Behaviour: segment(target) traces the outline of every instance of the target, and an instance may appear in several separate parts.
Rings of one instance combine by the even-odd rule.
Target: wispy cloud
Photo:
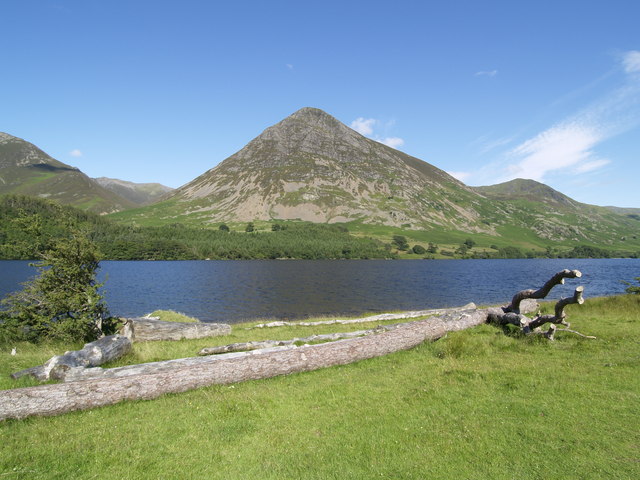
[[[366,119],[363,117],[358,117],[357,119],[351,122],[350,127],[362,135],[368,136],[373,133],[373,126],[376,124],[377,120],[372,118]]]
[[[540,133],[534,137],[522,143],[509,152],[509,156],[518,160],[507,166],[507,178],[525,178],[542,181],[549,172],[577,167],[575,171],[579,173],[579,167],[591,170],[606,165],[610,161],[598,157],[593,148],[605,138],[606,134],[603,129],[596,126],[589,125],[581,119],[576,119],[569,122],[556,125]]]
[[[640,72],[640,51],[633,50],[635,51],[630,51],[623,54],[622,62],[624,68],[627,73],[636,73]]]
[[[495,70],[482,71],[478,71],[473,75],[476,76],[481,76],[494,77],[498,74],[498,70],[497,70],[493,69]]]
[[[601,169],[613,161],[598,153],[598,148],[604,141],[635,128],[640,124],[640,84],[637,73],[640,72],[640,51],[629,51],[620,57],[622,66],[627,75],[623,83],[576,113],[540,132],[507,151],[500,162],[485,167],[477,174],[495,181],[505,181],[520,177],[546,182],[548,176],[560,174],[575,176]],[[484,146],[480,154],[490,150]]]
[[[392,127],[396,122],[393,120],[384,124],[377,119],[371,118],[358,117],[357,119],[351,122],[350,127],[362,135],[366,136],[374,140],[390,147],[396,149],[404,145],[404,140],[399,137],[394,137],[388,136],[382,137],[379,135],[374,135],[374,129],[382,127],[383,131]]]
[[[287,69],[292,70],[294,69],[294,66],[291,64],[288,63],[285,65]]]
[[[70,156],[75,157],[82,157],[83,155],[83,154],[79,149],[75,149],[69,152],[69,154]]]

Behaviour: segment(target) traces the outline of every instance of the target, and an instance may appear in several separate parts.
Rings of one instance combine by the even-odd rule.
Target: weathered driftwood
[[[0,391],[0,420],[8,418],[22,418],[32,415],[53,415],[75,410],[85,409],[112,404],[129,399],[152,399],[167,393],[176,393],[214,384],[226,384],[255,379],[259,379],[350,363],[412,348],[428,340],[434,340],[443,336],[449,327],[455,329],[467,328],[484,323],[488,317],[486,311],[470,311],[454,319],[443,320],[437,317],[408,323],[400,327],[374,335],[294,348],[280,347],[276,350],[238,353],[234,358],[198,357],[202,363],[173,367],[158,373],[129,375],[120,377],[54,384]]]
[[[538,290],[529,289],[520,291],[515,294],[510,304],[506,309],[511,312],[520,313],[520,302],[525,299],[541,299],[546,297],[554,286],[564,283],[565,278],[578,278],[582,276],[581,272],[577,270],[571,270],[565,269],[555,274],[555,275],[550,279]]]
[[[216,355],[233,352],[241,352],[281,346],[319,342],[326,341],[335,341],[340,339],[360,337],[392,329],[393,325],[386,329],[384,325],[374,329],[362,330],[351,332],[340,332],[325,334],[318,334],[305,337],[297,337],[292,339],[282,340],[270,340],[243,342],[204,348],[197,353],[201,356]]]
[[[16,379],[26,375],[31,375],[39,380],[44,381],[51,379],[63,379],[66,371],[72,368],[83,367],[81,368],[94,367],[115,359],[127,353],[131,348],[131,340],[125,336],[119,335],[110,335],[84,345],[83,349],[76,351],[69,351],[62,355],[54,356],[43,365],[23,370],[12,374],[11,377]]]
[[[235,352],[211,356],[200,356],[145,363],[105,369],[100,367],[88,368],[74,368],[67,371],[63,380],[66,382],[72,382],[97,379],[116,378],[139,375],[156,374],[166,372],[174,371],[178,369],[211,363],[232,358],[240,358],[248,356],[297,348],[297,345],[286,345],[244,352]]]
[[[210,337],[231,334],[231,328],[228,324],[206,323],[198,322],[194,323],[174,322],[162,321],[143,317],[141,318],[131,318],[127,319],[122,329],[121,333],[136,342],[143,341],[177,340],[186,339],[193,339]]]
[[[579,270],[565,270],[557,273],[538,290],[529,289],[520,291],[514,296],[510,305],[504,307],[488,309],[488,321],[504,325],[509,324],[519,326],[524,334],[540,333],[550,340],[554,340],[554,336],[557,331],[564,331],[577,334],[586,338],[596,338],[568,329],[570,325],[566,321],[565,307],[570,304],[584,304],[583,292],[585,287],[577,286],[572,297],[562,298],[556,303],[553,315],[542,315],[538,314],[532,318],[526,316],[522,311],[522,301],[533,298],[537,299],[546,297],[555,285],[563,284],[565,278],[578,278],[582,275]],[[548,323],[552,324],[547,332],[542,332],[541,327]],[[566,325],[566,329],[557,329],[556,324]]]
[[[314,326],[339,324],[343,325],[359,323],[366,323],[391,320],[399,320],[447,314],[448,313],[476,309],[475,303],[470,303],[460,307],[414,311],[410,311],[398,313],[387,313],[352,319],[335,319],[331,320],[310,322],[300,321],[277,321],[255,325],[249,328],[269,328],[287,326]]]
[[[333,341],[346,338],[351,338],[375,334],[401,327],[407,325],[412,322],[406,322],[386,325],[379,325],[375,328],[350,332],[338,332],[326,334],[316,334],[304,337],[297,337],[292,339],[282,340],[266,340],[237,343],[211,347],[202,348],[197,355],[217,355],[232,352],[237,352],[248,351],[279,346],[328,341]],[[458,322],[464,319],[471,313],[476,311],[476,305],[471,303],[462,307],[438,310],[444,313],[438,318],[447,324],[447,331],[457,330],[456,326]],[[364,323],[362,318],[354,321],[340,321],[331,323]],[[401,318],[412,318],[412,314],[418,312],[407,312],[408,316]],[[323,322],[314,322],[306,325],[327,324]],[[437,310],[431,310],[428,312],[433,312]],[[376,316],[379,320],[381,316]]]

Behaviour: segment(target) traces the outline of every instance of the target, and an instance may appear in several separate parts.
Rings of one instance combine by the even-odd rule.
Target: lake
[[[565,268],[581,270],[583,278],[571,279],[551,291],[550,299],[571,296],[576,285],[585,285],[585,298],[625,293],[621,280],[631,281],[640,275],[640,259],[524,259],[519,260],[341,260],[295,261],[106,261],[101,263],[99,279],[105,282],[104,293],[112,315],[129,317],[140,316],[157,309],[169,309],[185,313],[207,322],[235,323],[250,319],[262,318],[295,319],[326,315],[358,315],[364,313],[457,306],[473,301],[478,304],[506,304],[517,291],[528,288],[538,288],[555,273]],[[27,261],[0,261],[0,297],[20,288],[20,284],[36,273]]]

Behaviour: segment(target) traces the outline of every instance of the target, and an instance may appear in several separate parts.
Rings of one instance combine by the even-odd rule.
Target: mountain
[[[497,243],[537,247],[553,244],[576,245],[579,241],[640,250],[640,221],[632,215],[621,215],[607,208],[582,204],[539,182],[520,179],[488,187],[469,187],[433,165],[360,135],[325,112],[314,108],[302,108],[262,133],[239,151],[153,205],[117,214],[117,221],[143,224],[188,223],[197,225],[260,220],[302,220],[320,223],[350,223],[350,228],[367,230],[366,224],[433,233],[432,238],[466,238],[461,235],[480,234],[487,238],[495,238]]]
[[[580,207],[580,203],[544,184],[533,180],[519,178],[507,182],[490,186],[472,187],[475,191],[492,198],[506,200],[523,199],[535,202],[540,202],[558,207],[564,208],[575,209]]]
[[[138,206],[154,203],[173,190],[173,188],[162,185],[158,183],[136,183],[117,179],[113,179],[105,177],[93,178],[93,180],[106,189],[115,193],[121,197],[126,199]]]
[[[427,163],[361,135],[319,109],[303,108],[265,131],[223,162],[172,193],[168,198],[181,204],[184,212],[197,212],[205,221],[295,220],[330,223],[356,221],[397,226],[409,224],[422,226],[433,225],[468,229],[475,231],[488,230],[479,222],[480,216],[471,203],[483,200],[477,193],[445,172]]]
[[[0,132],[0,194],[21,194],[54,200],[66,205],[74,206],[97,213],[109,213],[133,207],[135,204],[104,188],[76,168],[54,159],[34,145],[22,139]]]

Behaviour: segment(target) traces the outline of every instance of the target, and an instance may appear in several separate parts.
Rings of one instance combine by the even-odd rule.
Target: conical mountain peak
[[[239,151],[196,179],[174,192],[173,198],[183,201],[197,200],[200,205],[210,203],[211,221],[234,221],[281,219],[298,219],[319,222],[342,222],[361,219],[390,225],[443,223],[445,211],[450,219],[460,215],[449,199],[454,192],[470,201],[478,195],[443,171],[427,163],[363,136],[320,109],[305,107],[268,128]],[[475,222],[475,212],[467,214],[469,221]],[[437,195],[441,200],[431,201]],[[421,204],[428,208],[417,208]]]
[[[305,107],[298,110],[278,123],[266,129],[258,138],[274,136],[277,137],[286,137],[291,140],[301,140],[303,136],[311,135],[310,140],[317,139],[318,135],[326,138],[331,137],[341,137],[360,136],[359,134],[348,127],[332,116],[320,109],[311,107]]]

